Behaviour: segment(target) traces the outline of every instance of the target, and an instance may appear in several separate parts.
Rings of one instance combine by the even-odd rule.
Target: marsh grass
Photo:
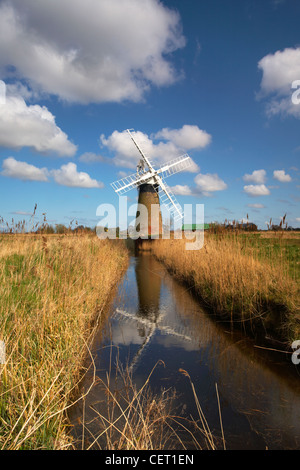
[[[289,343],[300,337],[299,278],[299,250],[297,243],[289,243],[281,239],[263,240],[250,234],[221,232],[219,233],[206,233],[203,249],[191,251],[185,250],[188,240],[154,240],[149,244],[153,253],[177,279],[188,285],[208,308],[212,310],[224,320],[228,320],[257,335],[271,335]]]
[[[6,361],[0,367],[0,449],[60,449],[71,446],[71,442],[66,431],[67,422],[65,413],[70,405],[70,400],[76,396],[77,384],[83,371],[82,366],[95,330],[102,319],[107,301],[127,265],[128,253],[122,242],[100,240],[94,235],[43,236],[28,234],[2,234],[0,238],[0,339],[6,343]]]
[[[157,367],[164,366],[163,360],[157,362],[142,385],[138,387],[133,379],[131,370],[127,367],[123,367],[118,359],[113,372],[111,367],[105,377],[96,379],[98,401],[94,404],[88,404],[88,410],[83,406],[81,423],[82,433],[81,437],[77,442],[77,448],[88,450],[172,450],[203,449],[216,450],[220,444],[220,439],[215,438],[210,429],[199,402],[195,388],[188,373],[180,369],[179,371],[188,377],[194,395],[198,416],[193,417],[184,417],[176,413],[175,400],[177,396],[175,389],[161,389],[159,393],[155,394],[151,391],[150,382],[151,376]]]
[[[91,405],[90,408],[95,414],[97,434],[93,436],[88,427],[85,435],[88,434],[86,444],[82,443],[82,448],[91,449],[114,450],[158,450],[168,448],[172,435],[169,423],[174,395],[175,392],[163,390],[157,395],[153,394],[149,385],[149,381],[153,371],[149,375],[143,385],[139,389],[134,382],[130,370],[117,362],[113,375],[111,371],[106,373],[106,377],[102,379],[98,378],[98,386],[105,401],[101,408]],[[83,427],[85,426],[83,416]],[[158,363],[153,369],[157,367]]]
[[[1,450],[46,449],[75,449],[76,445],[70,429],[69,411],[77,402],[84,403],[95,384],[100,382],[105,399],[105,411],[94,408],[98,423],[94,436],[82,420],[83,435],[80,447],[86,449],[135,450],[186,449],[183,432],[196,449],[202,448],[196,437],[200,432],[201,440],[209,431],[200,422],[176,416],[173,407],[176,391],[164,390],[154,396],[149,385],[150,375],[139,389],[134,382],[130,370],[117,364],[114,380],[109,372],[104,381],[97,377],[90,348],[95,333],[105,316],[105,307],[113,293],[112,289],[118,282],[128,263],[128,252],[122,241],[100,240],[92,234],[37,235],[12,233],[0,235],[0,338],[6,344],[6,362],[0,366],[0,446]],[[92,379],[87,390],[80,390],[83,376],[92,372]],[[206,447],[215,448],[211,434],[204,438]]]

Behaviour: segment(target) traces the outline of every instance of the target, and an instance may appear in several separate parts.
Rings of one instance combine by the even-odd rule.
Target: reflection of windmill
[[[160,314],[154,322],[152,319],[142,318],[136,314],[122,310],[117,308],[114,313],[113,318],[122,318],[123,321],[132,322],[136,322],[137,325],[146,327],[148,330],[142,343],[130,364],[129,370],[133,370],[138,363],[142,354],[145,350],[147,346],[150,342],[155,332],[158,331],[165,335],[169,335],[177,337],[182,339],[186,341],[192,341],[192,338],[188,329],[183,327],[178,331],[171,326],[164,322],[164,315]]]
[[[191,158],[186,154],[162,166],[156,170],[147,156],[135,140],[129,128],[127,131],[142,157],[139,162],[136,173],[112,183],[111,185],[117,194],[122,195],[133,188],[139,187],[139,204],[145,206],[148,212],[148,219],[142,221],[139,233],[155,236],[162,232],[162,223],[159,203],[163,204],[167,209],[175,221],[183,219],[183,212],[170,188],[165,182],[164,178],[184,170],[191,166],[192,162]],[[151,217],[151,213],[155,212],[158,217]],[[137,219],[140,215],[138,209]]]
[[[130,326],[135,327],[142,333],[143,341],[130,364],[130,369],[133,370],[138,363],[143,353],[145,352],[155,333],[158,332],[164,335],[169,335],[180,338],[186,341],[192,341],[192,334],[187,327],[176,328],[167,321],[165,312],[160,305],[160,300],[161,284],[162,280],[160,274],[154,275],[157,268],[157,263],[151,256],[145,255],[141,255],[138,259],[135,269],[138,293],[139,303],[136,313],[132,312],[128,312],[124,309],[116,308],[113,317],[117,319],[122,319],[122,322],[130,324]]]

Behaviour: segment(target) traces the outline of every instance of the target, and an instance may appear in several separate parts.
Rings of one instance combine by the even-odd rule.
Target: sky
[[[135,138],[157,167],[188,152],[194,163],[189,169],[166,179],[181,206],[204,204],[205,222],[243,221],[247,219],[265,230],[270,219],[277,225],[286,213],[286,223],[292,227],[300,227],[300,32],[299,28],[300,4],[298,0],[108,0],[42,0],[0,0],[0,216],[10,223],[25,219],[29,223],[36,203],[35,220],[43,220],[44,213],[49,224],[75,224],[93,227],[100,222],[98,207],[108,203],[114,205],[118,215],[119,199],[109,183],[136,172],[139,155],[125,129],[134,129]],[[128,193],[128,206],[137,203],[136,189]]]

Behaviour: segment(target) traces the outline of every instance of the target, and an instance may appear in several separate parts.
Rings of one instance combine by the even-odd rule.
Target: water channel
[[[143,384],[156,364],[150,379],[150,385],[155,393],[162,389],[176,388],[176,409],[179,414],[198,417],[194,396],[190,382],[180,369],[187,371],[195,388],[202,409],[212,433],[221,438],[220,414],[227,449],[300,449],[300,371],[292,362],[290,354],[262,349],[251,339],[227,324],[221,323],[203,310],[189,289],[179,284],[167,273],[166,269],[149,254],[131,257],[131,262],[112,304],[105,329],[100,331],[93,346],[94,365],[98,377],[106,377],[107,371],[114,367],[116,359],[131,370],[134,382],[139,386]],[[94,410],[103,402],[103,389],[95,384],[85,399],[72,410],[71,419],[77,439],[83,442],[83,433],[88,444],[100,425]],[[92,372],[84,378],[83,388],[88,389]],[[184,444],[189,448],[188,435]],[[81,423],[83,415],[85,423],[84,430]],[[224,445],[219,439],[220,449]],[[218,405],[219,396],[220,411]]]

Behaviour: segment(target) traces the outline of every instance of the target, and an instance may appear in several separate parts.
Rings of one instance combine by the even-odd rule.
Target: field
[[[83,366],[95,332],[105,317],[105,308],[114,294],[114,290],[127,266],[129,255],[123,240],[100,240],[92,233],[68,233],[62,234],[0,234],[0,339],[6,346],[6,360],[0,367],[0,449],[61,449],[74,447],[68,430],[67,412],[72,403],[78,399],[78,384],[84,372]],[[300,338],[299,271],[300,235],[296,233],[206,233],[204,247],[197,251],[186,251],[186,240],[157,240],[143,243],[144,248],[150,250],[178,280],[186,284],[206,307],[221,318],[256,335],[269,335],[288,344]],[[152,436],[164,435],[164,424],[168,418],[169,399],[164,396],[147,399],[146,385],[137,391],[132,383],[124,389],[131,395],[125,398],[126,407],[120,413],[126,424],[120,431],[120,442],[110,442],[113,423],[106,423],[105,432],[112,448],[142,449],[153,448]],[[114,407],[120,409],[120,403],[108,387],[107,394]],[[157,404],[154,422],[148,420],[153,404]],[[131,379],[126,376],[125,380],[128,384]],[[139,435],[134,432],[139,427]]]
[[[5,363],[0,364],[0,450],[42,449],[53,450],[74,449],[79,447],[69,430],[68,410],[79,400],[84,400],[80,386],[85,371],[84,364],[89,362],[93,368],[92,354],[89,350],[96,332],[106,320],[105,308],[115,295],[115,288],[128,265],[129,253],[123,241],[100,240],[93,234],[66,234],[62,235],[0,234],[0,339],[5,343],[6,351]],[[112,390],[108,383],[103,385],[107,397],[108,419],[101,416],[103,428],[101,432],[107,441],[106,448],[128,450],[162,449],[169,438],[174,434],[172,428],[173,420],[170,416],[173,395],[166,392],[153,396],[148,385],[148,378],[141,388],[137,389],[128,371],[117,366],[118,382],[123,385],[119,391]],[[209,445],[213,447],[212,437],[208,435]],[[94,377],[90,387],[98,380]]]
[[[95,330],[101,322],[105,307],[128,262],[128,252],[122,242],[100,240],[94,235],[40,235],[2,234],[0,240],[0,338],[5,344],[6,361],[0,367],[0,449],[62,449],[70,445],[67,430],[66,410],[76,395],[76,385],[81,377],[84,360],[89,353],[89,346]]]
[[[159,260],[164,263],[170,272],[178,279],[192,289],[207,308],[220,315],[225,321],[229,320],[236,325],[258,336],[268,336],[289,344],[300,337],[299,281],[300,277],[300,233],[247,233],[243,232],[229,233],[225,231],[218,233],[205,233],[204,247],[200,250],[190,251],[185,250],[187,240],[156,240],[151,242],[148,247]]]

